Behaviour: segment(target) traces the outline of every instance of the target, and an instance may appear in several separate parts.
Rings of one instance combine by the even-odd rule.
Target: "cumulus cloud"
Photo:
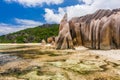
[[[64,0],[4,0],[7,2],[12,3],[10,2],[15,2],[21,4],[25,6],[30,7],[40,6],[44,4],[50,5],[51,4],[57,4],[55,5],[60,4],[64,2]]]
[[[118,0],[108,0],[110,1],[102,0],[77,0],[81,3],[82,2],[85,4],[79,4],[72,6],[62,7],[64,8],[59,7],[59,9],[58,9],[56,14],[55,11],[51,9],[46,8],[45,11],[46,12],[45,16],[44,16],[46,21],[52,23],[50,22],[59,23],[62,18],[62,17],[64,14],[65,13],[69,14],[68,15],[68,19],[71,19],[73,17],[77,17],[92,13],[99,9],[109,9],[120,8],[120,1]]]
[[[83,2],[88,5],[92,4],[94,1],[92,0],[79,0],[79,2]]]
[[[8,24],[4,23],[0,23],[0,35],[2,35],[14,32],[28,28],[30,28],[40,25],[42,25],[42,23],[37,21],[32,20],[22,19],[15,18],[15,21],[17,25]]]
[[[48,23],[55,23],[53,22],[58,23],[59,23],[59,22],[65,13],[65,11],[61,8],[58,9],[58,12],[59,14],[54,13],[54,11],[50,9],[46,8],[45,10],[46,14],[44,15],[45,19]]]

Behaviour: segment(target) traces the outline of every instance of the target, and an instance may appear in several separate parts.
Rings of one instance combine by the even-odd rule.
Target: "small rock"
[[[46,45],[46,41],[43,39],[41,43],[42,45]]]

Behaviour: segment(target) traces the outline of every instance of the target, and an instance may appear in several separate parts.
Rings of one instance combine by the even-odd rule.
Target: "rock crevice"
[[[59,27],[59,31],[58,40],[56,41],[56,45],[57,49],[64,49],[73,48],[75,46],[83,46],[94,49],[120,49],[120,9],[108,10],[103,10],[101,9],[92,14],[84,15],[86,16],[76,17],[73,18],[69,21],[67,21],[67,14],[65,14],[65,15],[61,22]]]

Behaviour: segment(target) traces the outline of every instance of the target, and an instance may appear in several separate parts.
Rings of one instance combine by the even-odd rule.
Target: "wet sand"
[[[0,47],[0,64],[1,62],[0,69],[0,80],[120,80],[120,57],[119,59],[120,54],[120,50],[90,50],[84,47],[76,47],[75,50],[55,50],[54,46],[49,45],[33,44],[1,44]]]

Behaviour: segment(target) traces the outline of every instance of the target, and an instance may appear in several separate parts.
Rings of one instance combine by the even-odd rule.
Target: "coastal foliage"
[[[45,25],[34,27],[35,28],[30,28],[23,30],[13,33],[12,33],[5,35],[0,36],[0,43],[37,43],[41,42],[42,39],[45,39],[45,41],[48,37],[53,36],[57,36],[58,34],[58,24],[43,24]]]

